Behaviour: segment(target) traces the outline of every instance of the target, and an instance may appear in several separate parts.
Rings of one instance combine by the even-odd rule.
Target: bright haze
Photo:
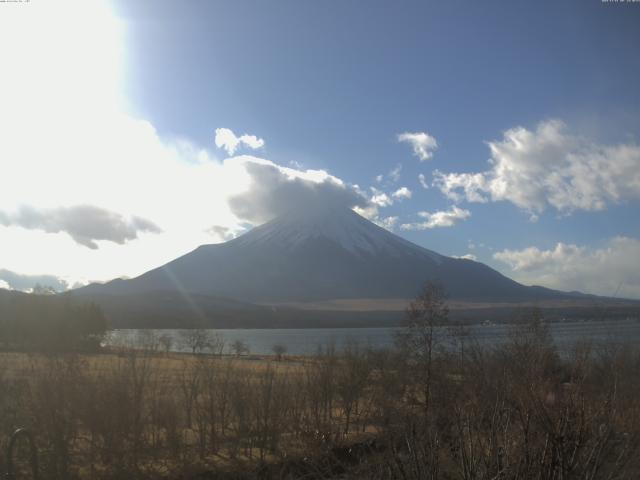
[[[340,212],[350,209],[403,238],[438,254],[477,260],[524,284],[640,299],[640,54],[640,4],[591,1],[543,2],[365,2],[305,2],[47,1],[33,0],[27,3],[0,3],[0,49],[3,67],[0,93],[0,288],[27,290],[38,282],[62,290],[91,282],[140,275],[204,245],[228,241],[295,208],[298,213],[324,204]]]

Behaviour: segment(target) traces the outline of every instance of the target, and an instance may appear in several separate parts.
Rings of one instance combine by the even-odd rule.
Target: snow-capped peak
[[[346,250],[357,255],[374,254],[384,253],[396,256],[406,253],[408,249],[415,253],[426,254],[439,263],[442,258],[439,254],[422,248],[397,236],[383,228],[378,226],[349,209],[340,208],[324,207],[305,211],[296,209],[252,230],[233,241],[243,245],[252,245],[270,243],[276,243],[287,248],[293,249],[301,247],[308,241],[323,238],[338,244]]]

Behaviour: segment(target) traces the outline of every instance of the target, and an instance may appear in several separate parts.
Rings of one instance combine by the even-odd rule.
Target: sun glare
[[[105,2],[90,0],[67,0],[52,2],[34,2],[4,10],[0,20],[0,27],[3,49],[3,82],[7,88],[2,89],[4,110],[10,109],[12,120],[31,119],[35,113],[47,119],[74,114],[91,109],[99,102],[101,108],[116,108],[120,106],[121,59],[122,55],[121,28],[118,21]]]
[[[99,1],[36,2],[10,5],[16,8],[4,8],[0,20],[0,37],[3,53],[3,87],[0,91],[0,126],[3,137],[3,162],[10,162],[12,170],[27,169],[29,174],[37,170],[46,182],[54,182],[60,170],[73,171],[73,157],[67,154],[60,158],[52,158],[53,152],[69,151],[80,139],[85,138],[88,129],[97,130],[104,119],[122,109],[121,87],[122,75],[122,46],[120,25],[105,3]],[[39,204],[60,200],[51,198],[48,186],[43,184],[32,201]],[[0,195],[4,205],[11,205],[11,199]],[[23,186],[43,181],[32,177]]]
[[[214,224],[233,228],[237,221],[226,206],[226,197],[236,191],[246,190],[250,181],[242,164],[235,162],[221,163],[206,150],[183,140],[168,141],[160,137],[151,122],[128,115],[123,93],[124,27],[103,1],[36,2],[5,10],[0,18],[0,30],[5,68],[0,96],[0,136],[0,160],[4,165],[3,187],[0,191],[2,210],[11,214],[26,206],[44,210],[77,205],[92,205],[129,218],[136,216],[152,220],[163,233],[129,242],[126,249],[119,244],[104,242],[97,251],[76,244],[66,233],[46,233],[42,230],[0,226],[3,245],[11,247],[0,250],[0,265],[32,275],[52,271],[70,280],[105,280],[123,275],[137,275],[201,244],[216,241],[208,231]],[[39,248],[44,238],[48,249]]]

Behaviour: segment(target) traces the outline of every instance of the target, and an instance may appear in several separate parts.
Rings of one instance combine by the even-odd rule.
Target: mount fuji
[[[112,316],[126,316],[130,321],[137,314],[147,316],[153,310],[159,323],[173,325],[175,319],[196,316],[209,324],[213,318],[226,325],[235,325],[234,318],[243,318],[240,323],[246,327],[248,318],[264,317],[271,323],[300,314],[300,308],[317,316],[323,305],[334,304],[345,306],[350,303],[371,304],[396,300],[401,303],[415,296],[427,280],[440,282],[451,300],[480,303],[526,302],[584,297],[578,294],[560,292],[540,287],[531,287],[520,284],[479,262],[445,256],[414,244],[380,227],[347,208],[318,207],[313,209],[295,209],[228,242],[201,246],[189,253],[133,279],[118,279],[102,285],[95,284],[76,290],[74,294],[92,297]]]

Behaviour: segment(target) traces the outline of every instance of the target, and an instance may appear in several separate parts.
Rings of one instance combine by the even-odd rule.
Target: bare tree
[[[202,353],[205,349],[209,348],[211,341],[209,333],[207,330],[199,328],[200,329],[183,330],[181,333],[182,340],[184,345],[191,349],[192,354]]]
[[[460,364],[460,372],[464,371],[465,353],[465,347],[467,343],[467,340],[471,333],[469,327],[461,323],[455,323],[448,328],[449,335],[451,340],[452,347],[458,350],[459,354]]]
[[[185,414],[187,427],[191,429],[192,423],[194,405],[198,396],[201,385],[200,371],[196,366],[189,364],[185,364],[179,374],[178,379],[179,390],[182,396],[182,403]]]
[[[226,346],[226,342],[222,334],[218,333],[214,333],[209,335],[208,349],[212,354],[220,356],[223,354],[225,346]]]
[[[151,330],[142,330],[138,332],[139,344],[142,348],[144,350],[151,352],[157,352],[159,345],[159,340],[158,336],[155,331]]]
[[[276,355],[276,359],[277,361],[281,361],[283,357],[286,353],[287,349],[286,345],[280,344],[274,344],[272,348],[273,353]]]
[[[433,361],[435,349],[439,340],[435,327],[447,325],[449,312],[446,302],[446,296],[442,286],[431,282],[427,282],[420,293],[409,305],[407,309],[407,318],[405,328],[397,334],[397,344],[408,356],[417,368],[423,396],[425,414],[428,411],[432,394],[433,366]]]
[[[170,335],[165,333],[165,334],[160,335],[158,339],[159,343],[161,344],[164,349],[167,355],[170,351],[173,344],[173,339]]]
[[[231,345],[231,349],[234,353],[236,356],[240,356],[244,354],[248,354],[249,352],[249,348],[247,344],[242,340],[238,340],[240,339],[234,341]]]
[[[344,415],[344,435],[349,434],[353,416],[358,414],[361,400],[364,396],[365,391],[371,370],[371,367],[367,357],[360,349],[357,343],[350,341],[346,343],[344,350],[341,355],[336,377],[336,386],[337,392]]]

